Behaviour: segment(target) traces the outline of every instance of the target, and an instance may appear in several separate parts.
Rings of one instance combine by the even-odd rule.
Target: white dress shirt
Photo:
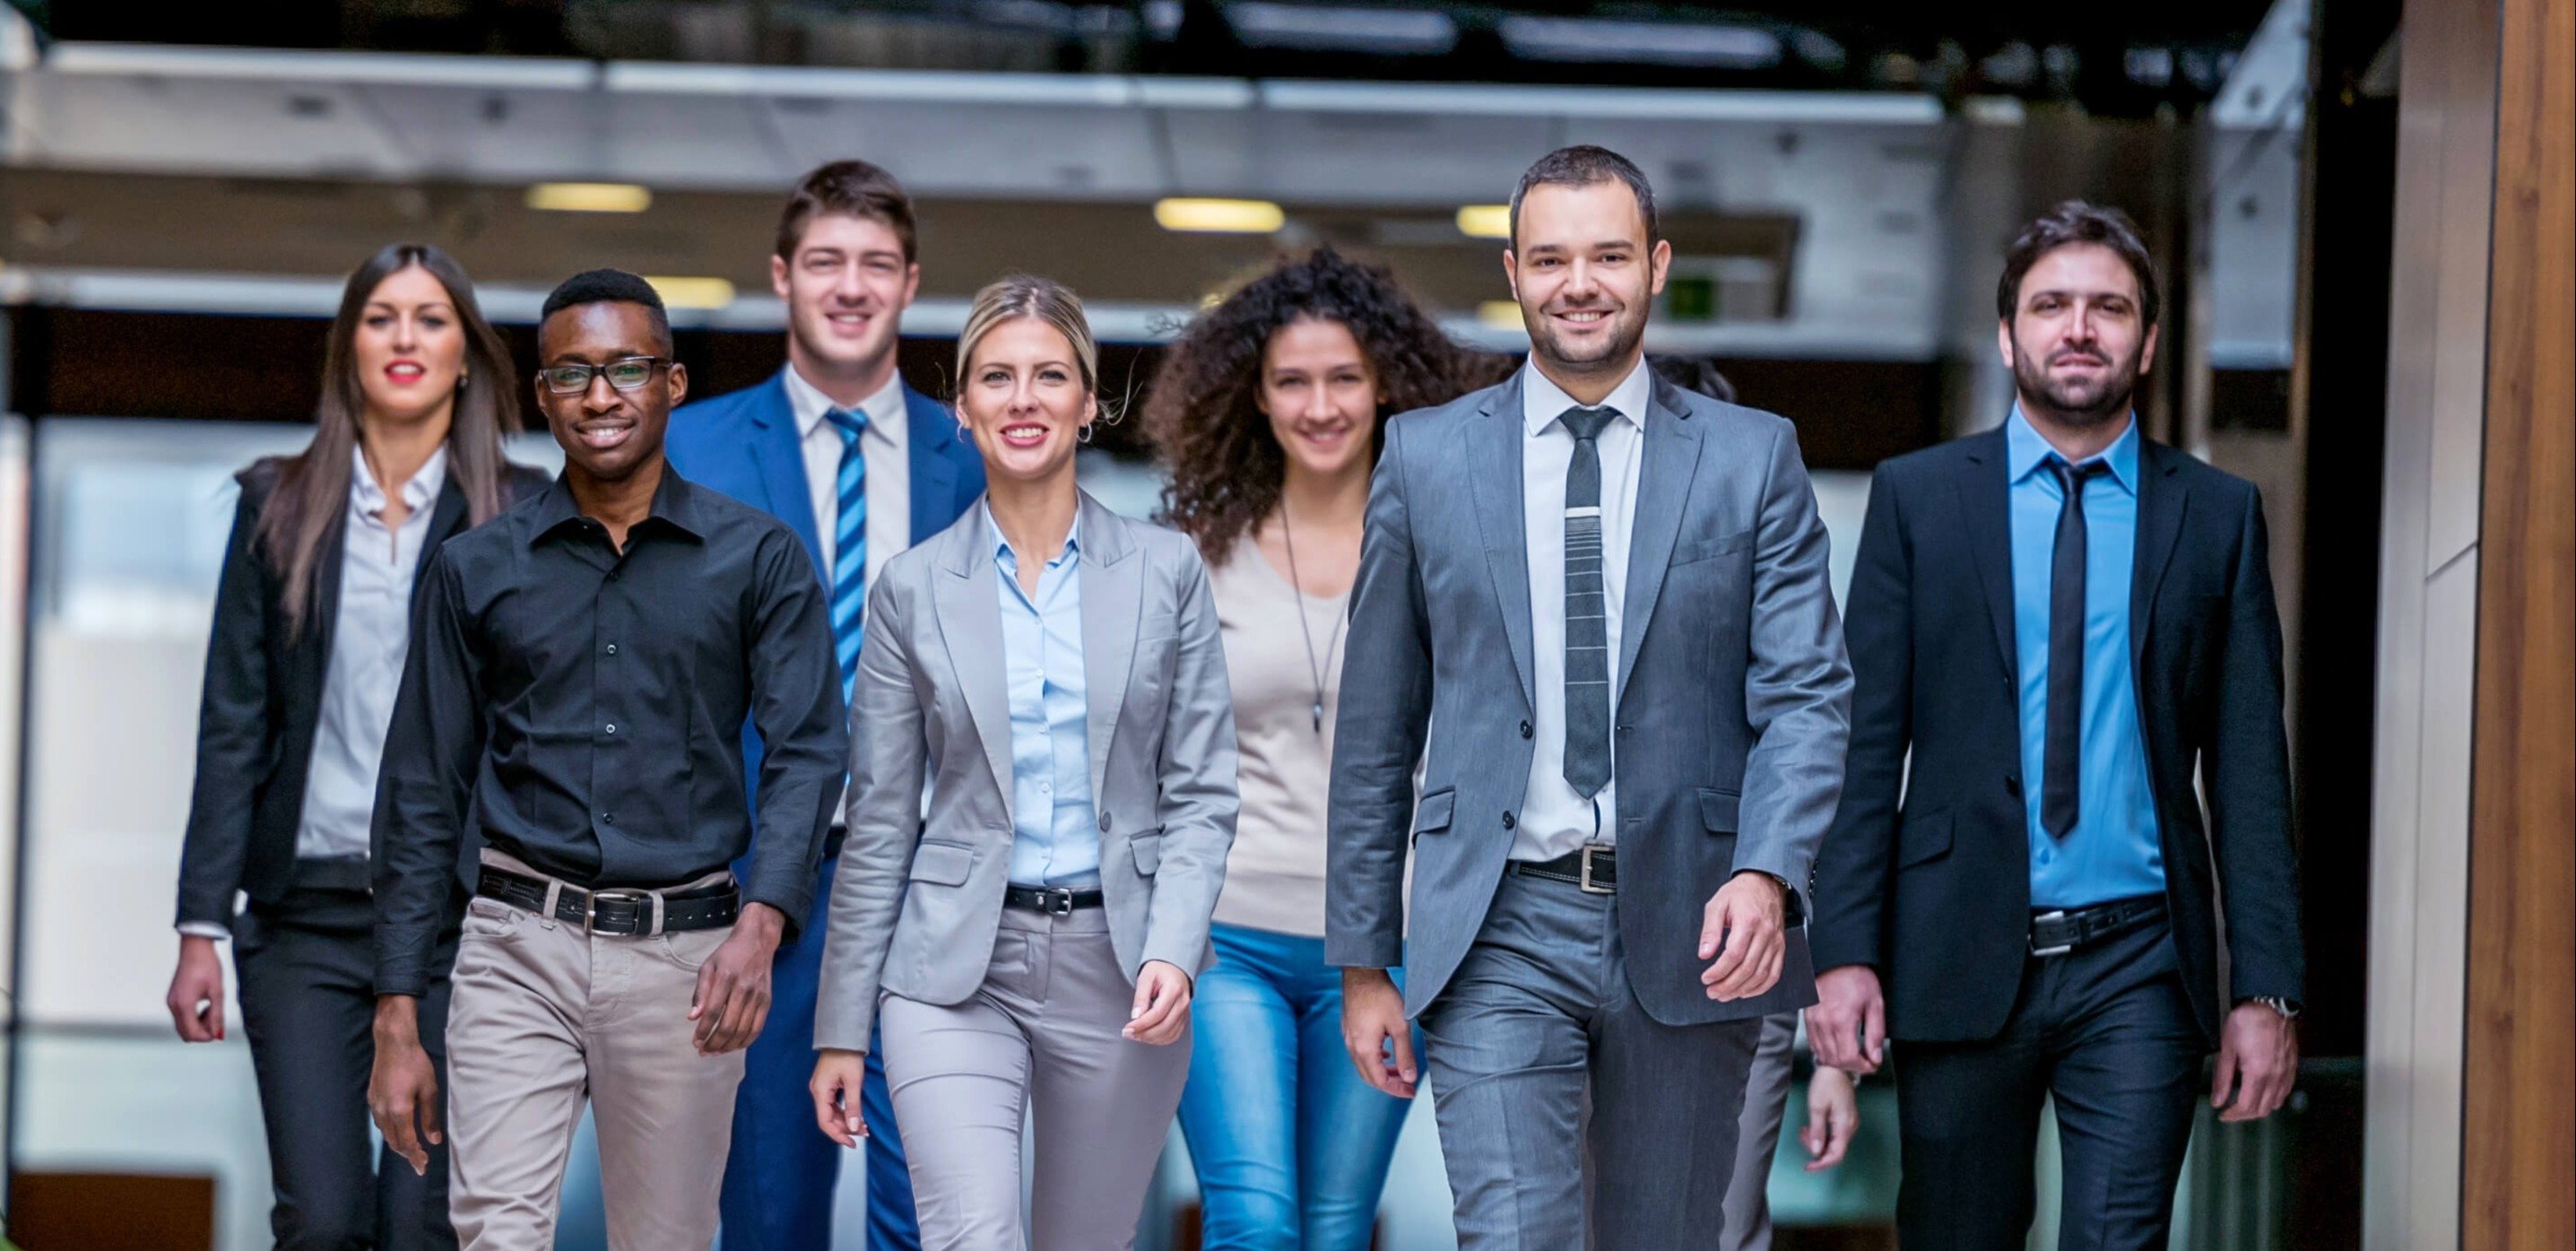
[[[899,374],[858,406],[868,421],[860,443],[865,465],[867,564],[864,583],[872,586],[886,561],[909,545],[908,411]],[[835,572],[839,477],[844,445],[840,431],[824,417],[835,403],[789,365],[785,372],[786,385],[798,428],[814,514],[816,533],[826,568]]]
[[[1531,768],[1509,858],[1542,862],[1573,852],[1588,842],[1615,843],[1615,775],[1590,801],[1580,796],[1564,778],[1565,724],[1565,488],[1576,440],[1558,419],[1578,403],[1533,364],[1523,366],[1523,499],[1531,605],[1531,639],[1536,707]],[[1601,469],[1606,640],[1612,660],[1610,697],[1613,723],[1620,692],[1618,666],[1628,555],[1651,386],[1650,376],[1642,359],[1604,400],[1619,416],[1604,426],[1596,442]]]
[[[339,596],[296,843],[298,859],[367,857],[378,770],[408,648],[413,585],[439,494],[446,482],[443,444],[404,484],[401,494],[408,513],[398,528],[385,525],[387,498],[360,451],[353,452],[350,498],[341,567]]]

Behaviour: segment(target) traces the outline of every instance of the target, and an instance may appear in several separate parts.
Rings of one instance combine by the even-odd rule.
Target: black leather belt
[[[585,932],[621,936],[636,936],[717,928],[731,924],[738,918],[741,906],[739,885],[729,882],[684,890],[606,888],[587,890],[566,884],[559,888],[552,919],[582,926]],[[477,894],[543,916],[551,881],[486,865],[480,868]]]
[[[1615,893],[1617,878],[1615,849],[1605,845],[1587,845],[1574,852],[1545,861],[1513,861],[1510,868],[1521,875],[1574,884],[1587,893]]]
[[[2043,958],[2063,955],[2162,920],[2167,908],[2161,896],[2141,896],[2074,911],[2059,910],[2033,914],[2027,945],[2032,956]]]
[[[1104,906],[1103,892],[1099,889],[1033,888],[1011,885],[1006,887],[1005,903],[1010,906],[1055,916],[1069,916],[1077,910]]]

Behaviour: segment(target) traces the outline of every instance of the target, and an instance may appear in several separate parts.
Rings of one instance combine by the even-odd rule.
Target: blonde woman
[[[979,292],[960,340],[958,418],[984,459],[989,491],[956,525],[889,561],[869,598],[854,703],[848,838],[830,906],[812,1088],[822,1131],[846,1147],[867,1133],[857,1099],[871,1024],[882,1025],[883,1059],[906,1143],[925,1249],[1086,1251],[1129,1246],[1155,1162],[1188,1073],[1192,979],[1210,963],[1209,927],[1236,821],[1236,746],[1230,689],[1206,570],[1189,538],[1116,515],[1076,489],[1073,453],[1098,418],[1096,346],[1075,295],[1045,279],[1010,277]],[[1022,1119],[1034,1104],[1037,1162],[1020,1160]],[[1032,1192],[1032,1219],[1020,1217],[1024,1170]]]

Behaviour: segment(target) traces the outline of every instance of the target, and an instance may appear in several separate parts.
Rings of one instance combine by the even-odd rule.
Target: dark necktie
[[[2076,467],[2054,458],[2046,463],[2061,485],[2062,501],[2055,532],[2051,571],[2049,634],[2044,720],[2044,771],[2041,810],[2042,825],[2052,837],[2062,838],[2075,828],[2080,808],[2080,770],[2086,604],[2087,530],[2083,504],[2084,483],[2109,471],[2098,459]]]
[[[1566,479],[1564,525],[1565,744],[1562,774],[1577,794],[1589,799],[1611,779],[1609,720],[1610,709],[1600,463],[1596,439],[1604,427],[1617,415],[1615,409],[1579,407],[1567,410],[1559,419],[1576,441]]]

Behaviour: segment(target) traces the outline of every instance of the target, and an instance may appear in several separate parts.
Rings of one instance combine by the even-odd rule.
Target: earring
[[[1096,423],[1085,423],[1078,431],[1077,440],[1078,444],[1085,445],[1091,444],[1096,427]]]

